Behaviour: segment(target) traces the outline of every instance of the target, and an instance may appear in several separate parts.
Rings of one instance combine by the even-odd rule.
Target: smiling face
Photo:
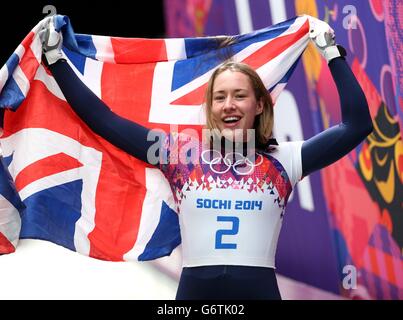
[[[227,61],[216,69],[209,80],[205,96],[206,128],[216,137],[215,130],[220,131],[223,136],[230,140],[241,141],[247,141],[248,137],[246,130],[254,129],[256,147],[264,149],[272,135],[273,121],[273,103],[271,97],[258,73],[247,64],[233,61]]]
[[[238,71],[233,71],[228,69],[219,74],[215,79],[212,91],[212,97],[211,110],[212,118],[217,127],[224,136],[231,139],[236,138],[237,140],[240,138],[245,141],[246,137],[246,129],[254,129],[255,117],[263,112],[263,105],[261,101],[257,101],[254,90],[248,75]],[[241,134],[243,138],[235,136]]]

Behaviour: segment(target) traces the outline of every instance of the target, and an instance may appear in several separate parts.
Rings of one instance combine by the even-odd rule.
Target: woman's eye
[[[215,99],[213,100],[217,101],[221,101],[225,99],[224,96],[217,96],[213,98]]]
[[[242,99],[246,97],[245,95],[236,95],[237,100],[238,99]]]

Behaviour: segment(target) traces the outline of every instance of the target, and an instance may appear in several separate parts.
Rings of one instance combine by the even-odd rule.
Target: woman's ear
[[[260,100],[257,102],[256,111],[256,116],[261,114],[263,111],[263,104],[262,100]]]

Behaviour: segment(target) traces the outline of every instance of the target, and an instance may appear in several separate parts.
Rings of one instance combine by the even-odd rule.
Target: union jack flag
[[[4,112],[3,134],[0,140],[3,156],[25,210],[16,210],[7,216],[0,210],[0,221],[15,219],[14,232],[21,238],[31,238],[47,240],[92,257],[107,260],[149,260],[170,254],[181,242],[178,219],[169,185],[160,171],[128,155],[91,131],[76,115],[69,106],[51,74],[41,61],[42,46],[38,34],[45,22],[41,20],[27,36],[0,71],[0,106]],[[231,37],[215,37],[164,39],[123,38],[75,34],[67,16],[56,16],[56,27],[63,32],[63,50],[73,68],[82,81],[117,114],[150,128],[160,128],[168,132],[170,124],[200,128],[204,122],[202,103],[207,82],[214,69],[229,58],[249,64],[257,70],[275,101],[285,86],[309,40],[309,16],[300,16],[261,30]],[[12,252],[11,247],[0,246],[0,253]],[[0,237],[9,238],[10,231],[5,234],[0,227]],[[21,215],[21,231],[18,222]]]
[[[21,220],[20,215],[23,214],[25,207],[20,198],[15,188],[14,182],[9,173],[2,157],[0,157],[0,234],[0,254],[14,252],[18,242],[21,226]]]

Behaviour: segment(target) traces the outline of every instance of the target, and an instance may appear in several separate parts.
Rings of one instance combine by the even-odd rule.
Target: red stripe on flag
[[[102,160],[102,168],[99,179],[97,193],[105,192],[105,196],[96,198],[96,207],[110,209],[102,211],[98,209],[95,218],[96,228],[87,236],[91,243],[90,256],[101,259],[118,261],[123,260],[123,255],[133,248],[137,238],[142,211],[142,205],[146,193],[145,182],[145,163],[130,156],[121,150],[116,155],[117,148],[113,147],[115,149],[113,153],[114,159],[105,154]],[[116,113],[123,117],[145,126],[150,127],[148,120],[151,101],[151,93],[155,63],[140,63],[130,65],[104,64],[101,81],[102,89],[102,100]]]
[[[6,254],[15,252],[15,248],[9,240],[0,232],[0,254]]]
[[[32,42],[35,35],[35,33],[31,31],[24,39],[21,44],[25,49],[26,50],[28,50]]]
[[[102,74],[101,84],[102,88],[102,99],[114,112],[123,117],[148,127],[149,112],[151,103],[151,94],[155,64],[136,64],[126,65],[104,64]]]
[[[134,64],[149,63],[147,62],[154,63],[160,61],[167,61],[167,54],[165,45],[165,41],[161,39],[141,39],[137,38],[133,39],[123,38],[113,38],[112,36],[111,41],[114,53],[114,59],[117,64],[134,63]]]
[[[309,28],[309,24],[308,19],[300,28],[299,30],[293,33],[275,38],[242,61],[243,62],[249,65],[253,68],[256,69],[260,67],[276,57],[302,38],[308,33]]]
[[[131,167],[130,171],[119,167],[118,165],[111,163],[109,159],[103,159],[102,164],[103,170],[101,170],[97,189],[99,194],[103,189],[104,196],[97,196],[96,201],[97,214],[95,216],[95,222],[96,228],[87,236],[91,243],[89,256],[103,260],[122,261],[125,253],[132,249],[137,239],[142,213],[143,202],[146,194],[145,181],[145,168],[144,163],[126,154],[125,164]],[[102,211],[97,208],[102,208],[107,209]]]
[[[203,103],[206,89],[207,87],[207,82],[200,87],[183,96],[176,100],[172,102],[171,101],[171,105],[199,105]]]
[[[37,71],[39,64],[35,56],[30,47],[28,47],[25,52],[19,64],[20,67],[23,72],[29,81],[31,81],[34,77]]]
[[[22,171],[18,174],[15,180],[15,184],[18,191],[22,190],[26,186],[30,183],[44,177],[54,174],[73,169],[77,168],[83,165],[77,160],[63,153],[60,153],[55,155],[42,159],[28,166]]]
[[[300,28],[299,30],[295,32],[288,35],[280,36],[274,39],[252,54],[242,61],[242,62],[247,64],[251,66],[252,68],[257,69],[279,55],[287,49],[293,44],[297,42],[307,34],[309,30],[309,24],[308,19]],[[207,82],[201,86],[183,96],[176,100],[171,103],[173,105],[201,105],[204,100],[205,91],[207,86]]]

